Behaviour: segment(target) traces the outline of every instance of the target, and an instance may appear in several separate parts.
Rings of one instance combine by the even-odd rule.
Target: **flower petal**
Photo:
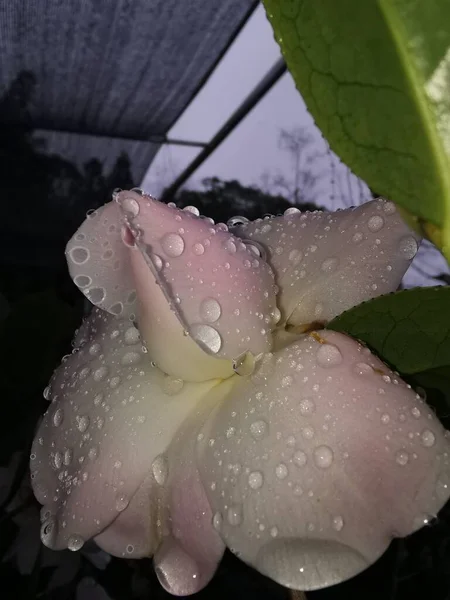
[[[361,302],[396,289],[418,248],[418,238],[410,231],[397,212],[393,203],[379,199],[357,207],[332,213],[318,211],[302,213],[295,209],[288,209],[284,216],[252,222],[237,227],[233,232],[242,238],[258,242],[266,248],[268,255],[267,259],[276,274],[276,282],[280,289],[277,301],[282,314],[283,321],[306,330],[310,324],[327,322],[342,312]]]
[[[77,549],[89,538],[97,535],[126,508],[150,471],[153,459],[165,450],[177,429],[199,400],[216,382],[189,384],[166,375],[151,364],[143,350],[137,329],[127,320],[120,320],[94,308],[93,314],[78,336],[78,341],[86,343],[73,354],[66,358],[56,372],[50,385],[51,404],[38,431],[32,450],[31,465],[33,486],[37,499],[45,505],[42,538],[45,544],[55,549],[67,547]],[[136,510],[136,504],[132,503],[131,509]]]
[[[393,537],[407,535],[424,525],[443,506],[450,494],[449,440],[438,420],[422,400],[384,364],[354,340],[337,332],[324,331],[305,336],[273,355],[267,355],[250,379],[243,380],[215,410],[202,429],[197,451],[200,474],[214,514],[214,523],[230,549],[244,560],[281,584],[293,588],[309,590],[325,587],[349,578],[373,563],[385,550]]]
[[[121,192],[116,198],[124,213],[126,221],[149,268],[144,273],[139,265],[134,272],[140,304],[142,308],[139,324],[146,340],[152,337],[154,326],[153,311],[145,311],[145,320],[142,315],[149,300],[148,295],[140,292],[141,279],[148,290],[149,273],[152,273],[184,329],[206,353],[221,358],[233,359],[247,351],[255,355],[269,350],[271,345],[271,331],[275,307],[275,288],[272,271],[260,256],[232,235],[224,224],[215,225],[191,212],[158,202],[149,196],[141,196],[134,192]],[[131,261],[134,268],[136,253],[131,252]]]
[[[128,250],[122,241],[121,228],[121,217],[119,207],[112,201],[89,215],[68,243],[66,249],[66,256],[71,277],[79,288],[93,304],[115,315],[126,317],[136,315],[136,294],[129,263]]]

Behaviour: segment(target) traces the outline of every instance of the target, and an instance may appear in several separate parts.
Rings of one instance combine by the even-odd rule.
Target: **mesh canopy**
[[[0,119],[10,125],[23,124],[25,112],[28,124],[39,130],[39,138],[45,141],[47,149],[80,165],[93,157],[110,166],[123,151],[129,156],[134,181],[139,181],[159,147],[159,143],[151,143],[155,136],[163,136],[187,106],[257,3],[252,0],[43,0],[34,3],[27,0],[8,0],[0,3],[0,95],[4,96],[19,79],[28,78],[27,96],[20,110],[2,111]]]

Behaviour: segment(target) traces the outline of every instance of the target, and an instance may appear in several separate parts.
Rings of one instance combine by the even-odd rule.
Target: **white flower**
[[[320,328],[334,316],[362,301],[396,289],[417,249],[417,240],[401,221],[392,203],[379,199],[360,207],[333,213],[288,211],[284,216],[248,222],[234,218],[229,228],[198,216],[194,209],[180,210],[133,191],[116,193],[114,201],[89,216],[66,247],[71,277],[96,307],[80,329],[75,340],[76,349],[56,371],[46,394],[52,402],[36,435],[31,462],[33,488],[43,510],[42,541],[51,548],[78,550],[89,537],[113,555],[136,558],[153,554],[159,580],[172,593],[185,596],[202,588],[212,577],[226,545],[243,560],[285,586],[306,590],[328,586],[353,576],[375,561],[385,550],[394,536],[405,536],[421,526],[442,507],[449,495],[449,443],[443,428],[424,402],[390,369],[353,338]]]

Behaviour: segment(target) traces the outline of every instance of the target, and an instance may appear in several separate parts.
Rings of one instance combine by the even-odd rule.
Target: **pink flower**
[[[378,559],[395,536],[406,536],[426,523],[449,498],[449,441],[441,424],[415,392],[366,348],[350,337],[321,328],[333,317],[364,300],[395,290],[417,249],[417,241],[398,216],[392,203],[380,200],[336,213],[301,213],[291,208],[284,216],[248,222],[234,218],[228,227],[199,216],[194,208],[181,210],[134,191],[115,193],[114,201],[90,215],[67,245],[67,260],[74,281],[96,307],[77,333],[74,354],[64,358],[47,390],[51,403],[34,441],[31,463],[33,487],[43,509],[42,542],[52,548],[78,550],[89,537],[113,555],[134,558],[153,555],[161,585],[176,595],[187,595],[204,587],[213,575],[226,545],[247,563],[287,587],[308,590],[328,586],[351,577]]]

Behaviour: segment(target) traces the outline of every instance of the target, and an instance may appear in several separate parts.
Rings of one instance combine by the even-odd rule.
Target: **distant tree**
[[[297,127],[290,131],[281,128],[278,143],[280,150],[287,154],[290,167],[290,174],[286,176],[286,169],[282,172],[278,170],[274,171],[266,170],[261,177],[261,187],[267,193],[275,195],[281,195],[295,205],[307,203],[315,203],[317,195],[317,185],[324,173],[322,166],[327,154],[316,150],[314,146],[314,137],[306,127]]]
[[[253,186],[244,186],[236,180],[226,181],[214,177],[203,180],[204,190],[194,190],[184,189],[180,191],[174,200],[178,206],[183,207],[190,205],[196,206],[202,214],[212,217],[217,222],[226,222],[231,216],[240,215],[252,220],[267,214],[280,214],[293,205],[286,198],[280,195],[273,195]],[[316,204],[310,203],[298,203],[297,207],[303,210],[319,210]]]

